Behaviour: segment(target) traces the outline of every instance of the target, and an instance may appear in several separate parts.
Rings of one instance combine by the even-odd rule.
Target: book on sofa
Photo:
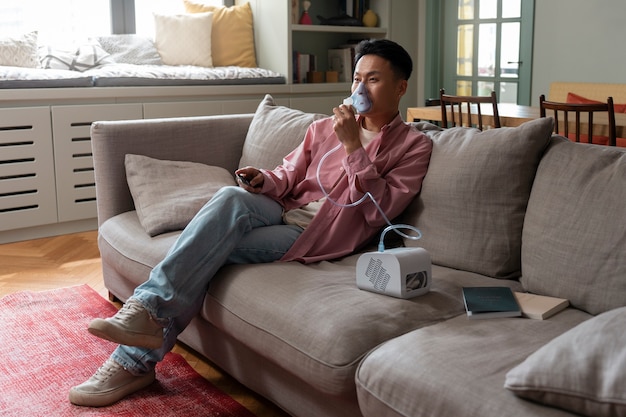
[[[507,287],[462,287],[462,293],[467,315],[469,319],[480,319],[506,317],[517,317],[522,315],[521,309],[511,289]]]
[[[553,297],[523,292],[515,292],[514,295],[520,306],[523,316],[533,319],[542,320],[546,319],[556,314],[569,306],[569,301],[563,298]]]

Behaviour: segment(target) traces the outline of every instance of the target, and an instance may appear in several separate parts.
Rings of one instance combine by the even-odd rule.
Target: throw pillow
[[[267,94],[259,105],[251,123],[244,144],[240,161],[239,167],[252,166],[259,168],[272,169],[281,163],[283,157],[293,150],[301,143],[310,124],[316,120],[326,117],[326,115],[308,113],[282,106],[276,105],[272,96]]]
[[[11,36],[0,38],[0,66],[10,66],[30,68],[39,68],[38,54],[37,50],[38,32],[35,31],[17,36]]]
[[[422,191],[405,213],[405,222],[416,226],[424,233],[419,241],[405,240],[406,246],[419,246],[428,250],[434,263],[453,268],[470,271],[497,278],[519,277],[521,268],[521,234],[527,204],[539,160],[552,134],[553,118],[543,118],[531,121],[515,128],[501,128],[482,131],[461,127],[445,129],[426,123],[417,126],[429,126],[429,130],[424,131],[433,141],[433,148],[428,171],[423,181]]]
[[[578,104],[599,104],[603,103],[603,102],[586,98],[571,92],[568,92],[566,100],[567,103]],[[614,109],[616,113],[626,113],[626,104],[618,104],[614,103]]]
[[[139,155],[127,154],[125,158],[126,175],[129,187],[140,222],[149,235],[153,236],[170,231],[183,229],[201,208],[221,187],[229,185],[236,185],[233,175],[224,168],[186,161],[173,161],[161,160]]]
[[[507,373],[505,387],[520,397],[591,417],[602,416],[626,416],[626,355],[626,306],[604,313],[586,321],[551,341],[531,355],[522,363]]]
[[[227,7],[207,5],[202,0],[184,0],[185,9],[189,13],[214,12],[211,38],[213,62],[215,66],[228,66],[257,67],[254,38],[252,10],[249,3]]]
[[[595,315],[624,305],[626,290],[626,264],[623,250],[626,233],[625,211],[626,193],[626,153],[624,149],[601,146],[583,146],[555,137],[550,146],[543,156],[537,170],[537,175],[528,204],[522,236],[522,255],[523,275],[520,281],[528,292],[569,299],[571,305]]]
[[[208,67],[213,67],[211,40],[213,12],[206,13],[165,15],[159,14],[154,14],[155,20],[155,44],[164,64],[171,65],[190,65]]]
[[[39,50],[41,67],[47,69],[61,69],[79,71],[81,72],[113,62],[109,54],[98,45],[92,44],[80,45],[76,50],[62,50],[47,46],[42,46]]]
[[[152,40],[146,37],[133,34],[115,34],[117,35],[102,36],[95,38],[105,51],[111,55],[111,59],[115,62],[139,65],[162,65],[162,60]]]

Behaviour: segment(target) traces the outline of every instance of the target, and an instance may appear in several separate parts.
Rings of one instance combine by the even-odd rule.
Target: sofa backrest
[[[537,167],[551,136],[554,121],[549,117],[528,122],[517,128],[503,128],[481,131],[470,128],[452,128],[443,130],[427,123],[417,124],[433,141],[433,149],[427,174],[424,179],[421,193],[407,209],[403,217],[404,222],[417,226],[423,235],[419,241],[405,240],[405,245],[422,247],[429,251],[433,263],[457,269],[470,271],[497,278],[519,278],[521,267],[522,228],[528,199]]]
[[[598,314],[616,307],[626,306],[626,150],[621,148],[572,143],[561,137],[554,136],[546,153],[540,162],[528,205],[522,239],[522,283],[527,291],[569,299],[572,305],[593,314]]]

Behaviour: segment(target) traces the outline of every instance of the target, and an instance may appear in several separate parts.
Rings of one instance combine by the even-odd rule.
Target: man
[[[387,222],[371,200],[352,206],[369,192],[388,218],[394,218],[402,212],[419,191],[429,162],[432,145],[430,140],[404,122],[399,113],[399,101],[406,91],[412,68],[411,58],[401,46],[389,40],[363,41],[358,47],[352,90],[362,92],[371,105],[365,113],[357,116],[351,106],[343,104],[333,109],[334,116],[314,122],[309,128],[301,145],[284,158],[283,164],[271,171],[249,167],[238,169],[239,187],[224,187],[201,209],[181,234],[163,261],[153,269],[148,280],[136,288],[134,294],[113,318],[93,320],[88,329],[93,335],[121,344],[89,380],[71,389],[68,397],[72,403],[85,406],[107,406],[152,383],[155,379],[154,366],[173,348],[177,337],[198,312],[211,279],[224,264],[298,260],[305,263],[337,258],[361,249]]]

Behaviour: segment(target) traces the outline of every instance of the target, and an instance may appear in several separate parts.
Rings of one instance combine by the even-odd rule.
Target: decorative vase
[[[303,12],[300,18],[299,23],[300,24],[306,25],[310,25],[312,24],[312,20],[308,14],[308,10],[311,4],[311,2],[307,0],[306,0],[302,2],[303,6]]]
[[[369,27],[374,27],[376,26],[378,22],[378,18],[376,14],[373,10],[369,9],[368,9],[363,16],[362,21],[364,26]]]

